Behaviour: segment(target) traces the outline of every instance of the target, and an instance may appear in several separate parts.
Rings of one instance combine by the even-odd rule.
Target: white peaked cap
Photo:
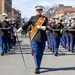
[[[45,6],[38,5],[40,6],[36,6],[35,9],[37,10],[38,9],[42,9],[43,11],[44,7]]]
[[[3,13],[2,16],[7,16],[7,13]]]
[[[73,17],[69,17],[69,20],[73,19],[71,18]]]

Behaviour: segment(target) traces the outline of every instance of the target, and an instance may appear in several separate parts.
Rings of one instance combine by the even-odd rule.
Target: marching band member
[[[31,46],[34,58],[34,60],[36,67],[35,74],[39,74],[40,72],[40,68],[42,60],[43,54],[45,47],[47,39],[46,31],[46,27],[48,23],[48,21],[47,17],[46,17],[42,15],[43,11],[43,8],[45,7],[41,6],[37,6],[35,7],[36,9],[36,15],[31,17],[29,21],[25,23],[25,24],[22,28],[18,29],[17,33],[18,32],[19,32],[23,30],[26,30],[29,25],[30,27],[31,23],[33,27],[30,33]],[[48,28],[49,28],[49,27],[48,26]]]
[[[5,52],[6,55],[8,49],[7,44],[8,40],[7,42],[8,36],[8,25],[7,18],[8,18],[6,14],[2,14],[2,15],[1,28],[7,28],[5,29],[0,30],[2,31],[2,44],[3,42],[2,46],[3,45],[1,50],[2,50],[1,56],[3,56]]]
[[[75,29],[75,22],[75,18],[73,20],[72,18],[72,22],[71,25],[69,29],[70,33],[69,35],[70,37],[70,51],[73,52],[74,52],[75,39],[75,30],[74,31],[72,30],[70,32],[70,29],[74,29]]]
[[[55,31],[55,29],[64,29],[63,28],[63,27],[62,23],[59,22],[59,18],[55,18],[55,22],[56,22],[53,26],[52,28],[54,29],[52,37],[53,37],[54,49],[54,55],[57,56],[58,54],[58,50],[60,42],[60,39],[61,35],[60,30],[59,31]]]

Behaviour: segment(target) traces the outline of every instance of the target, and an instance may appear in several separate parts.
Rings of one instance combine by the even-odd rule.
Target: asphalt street
[[[10,52],[9,52],[4,56],[0,56],[0,75],[36,75],[34,74],[35,68],[34,59],[32,55],[31,54],[31,50],[29,38],[19,38],[21,47],[23,52],[24,57],[26,65],[26,66],[25,68],[24,64],[21,54],[18,44],[18,42],[16,46],[12,48]],[[75,53],[67,52],[69,51],[60,46],[59,51],[59,55],[56,57],[54,56],[52,52],[50,52],[50,51],[47,47],[46,45],[46,48],[44,52],[43,60],[42,61],[41,68],[40,72],[41,71],[40,75],[75,75]]]

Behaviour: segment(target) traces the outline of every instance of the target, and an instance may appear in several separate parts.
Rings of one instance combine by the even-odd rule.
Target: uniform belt
[[[61,31],[59,30],[68,31],[66,30],[71,31],[75,31],[75,29],[53,29],[53,31]]]
[[[11,29],[9,28],[0,28],[0,30],[4,29],[5,30]]]

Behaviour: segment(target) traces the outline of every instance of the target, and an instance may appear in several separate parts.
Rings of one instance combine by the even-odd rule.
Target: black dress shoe
[[[57,54],[54,55],[57,56]]]
[[[7,52],[8,51],[5,51],[5,55]]]
[[[58,56],[58,53],[56,53],[55,56]]]
[[[70,49],[67,50],[70,52]]]
[[[52,48],[50,48],[50,51],[52,51]]]
[[[54,51],[51,52],[54,53]]]
[[[74,53],[74,51],[71,52]]]
[[[67,49],[64,45],[63,47],[66,49]]]
[[[64,45],[63,47],[65,47]]]
[[[48,49],[50,49],[49,46]]]
[[[35,74],[40,74],[40,72],[38,68],[35,70]]]
[[[69,48],[65,47],[63,48],[67,49]]]
[[[4,53],[1,53],[1,56],[4,56]]]
[[[34,52],[31,52],[32,56],[34,55]]]
[[[11,49],[7,50],[10,51],[10,50]]]
[[[9,48],[12,49],[12,47]]]

